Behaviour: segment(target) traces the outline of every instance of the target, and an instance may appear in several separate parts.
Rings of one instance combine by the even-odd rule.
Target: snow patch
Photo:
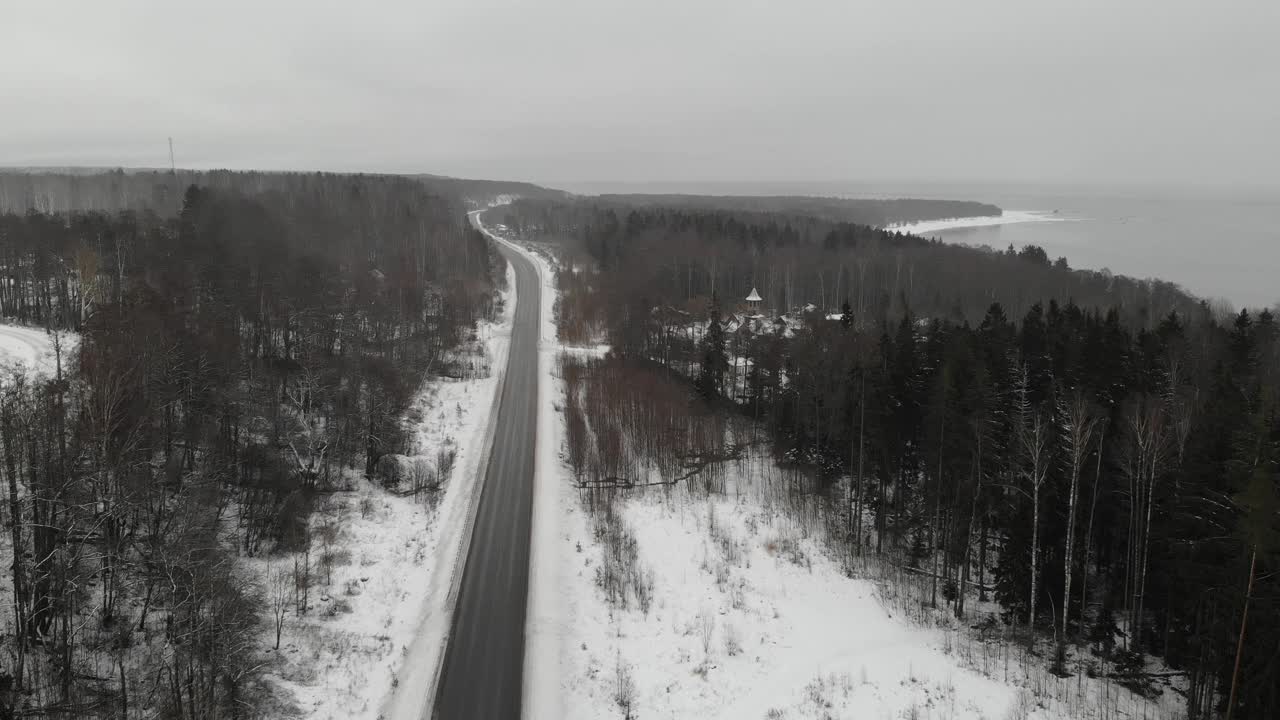
[[[0,364],[17,366],[42,375],[54,376],[57,371],[57,352],[55,352],[53,335],[45,330],[10,324],[0,324]],[[61,344],[61,360],[64,371],[79,342],[78,334],[57,330]]]
[[[574,357],[585,359],[593,359],[605,357],[611,349],[611,345],[606,343],[599,343],[591,345],[561,345],[561,352]]]

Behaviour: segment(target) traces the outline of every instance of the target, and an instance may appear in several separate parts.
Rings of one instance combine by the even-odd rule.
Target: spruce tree
[[[709,309],[707,330],[702,342],[702,356],[699,375],[696,385],[699,395],[710,404],[720,395],[728,365],[726,353],[726,338],[717,294],[713,293]]]

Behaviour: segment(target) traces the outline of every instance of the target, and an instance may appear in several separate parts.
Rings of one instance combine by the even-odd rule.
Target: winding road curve
[[[488,462],[459,589],[458,598],[431,717],[440,720],[519,720],[521,712],[526,616],[529,577],[538,385],[538,343],[541,301],[539,276],[533,263],[520,252],[498,242],[499,249],[515,270],[517,293],[506,379],[503,383],[492,452]],[[475,228],[484,230],[476,212],[468,215]]]

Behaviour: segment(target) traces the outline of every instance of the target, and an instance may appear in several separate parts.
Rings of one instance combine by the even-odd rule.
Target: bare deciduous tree
[[[293,581],[290,571],[282,566],[273,564],[268,570],[268,590],[267,597],[274,621],[275,639],[274,648],[278,650],[280,645],[284,623],[290,604]]]
[[[1074,388],[1067,397],[1059,397],[1060,408],[1058,414],[1063,424],[1061,435],[1069,467],[1069,483],[1067,499],[1068,509],[1064,548],[1064,586],[1060,612],[1061,628],[1060,643],[1065,643],[1067,637],[1071,591],[1074,562],[1075,533],[1080,480],[1094,430],[1098,421],[1096,412],[1082,391]]]

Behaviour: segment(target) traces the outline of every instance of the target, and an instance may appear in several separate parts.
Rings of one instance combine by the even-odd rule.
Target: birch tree
[[[1036,602],[1038,591],[1038,568],[1041,498],[1049,467],[1048,457],[1049,453],[1050,426],[1041,409],[1032,407],[1028,394],[1030,381],[1028,365],[1023,362],[1018,380],[1016,407],[1017,415],[1016,440],[1021,462],[1022,479],[1027,488],[1024,492],[1032,503],[1032,541],[1031,545],[1028,620],[1029,629],[1034,629],[1036,616]]]
[[[1151,527],[1157,485],[1166,472],[1173,444],[1167,409],[1163,401],[1149,397],[1142,397],[1133,402],[1126,417],[1128,439],[1124,466],[1130,497],[1127,563],[1127,596],[1129,600],[1129,624],[1130,650],[1140,652],[1142,645],[1141,625],[1144,617],[1144,598],[1150,549]]]
[[[1076,519],[1081,475],[1093,434],[1098,421],[1097,415],[1084,393],[1077,387],[1069,393],[1069,397],[1059,399],[1059,415],[1062,423],[1061,434],[1063,449],[1068,461],[1069,475],[1067,523],[1065,531],[1064,556],[1064,585],[1062,597],[1060,644],[1066,642],[1073,569]]]

